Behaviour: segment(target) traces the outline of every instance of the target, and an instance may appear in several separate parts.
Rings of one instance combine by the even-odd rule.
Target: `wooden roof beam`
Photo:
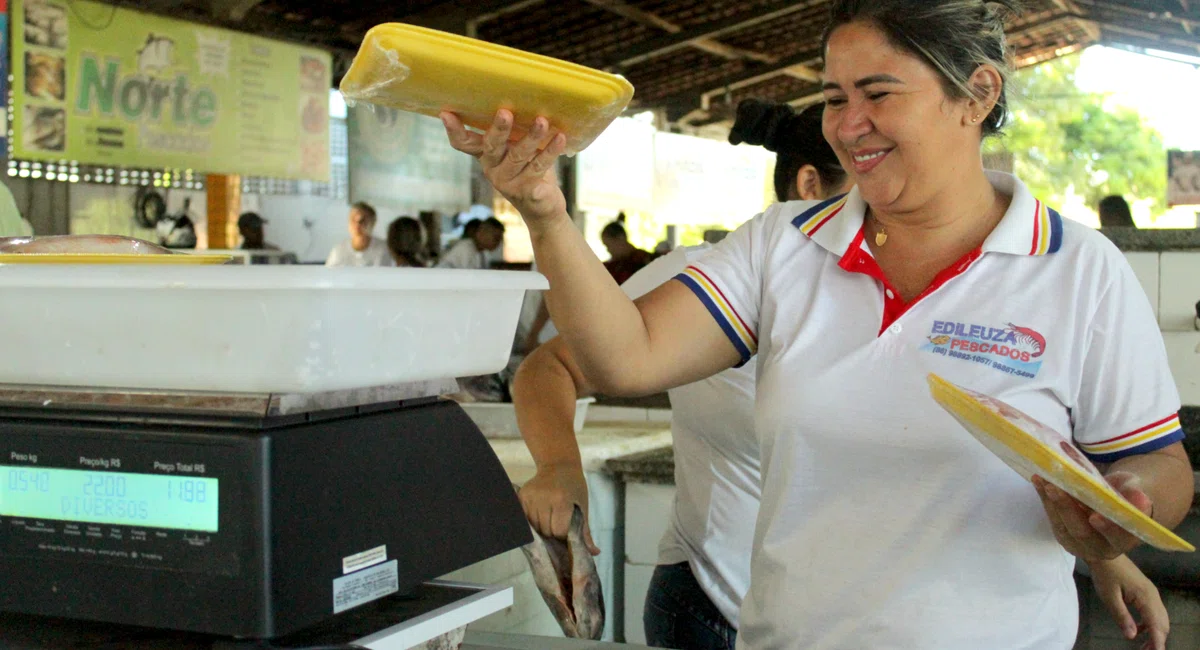
[[[1108,22],[1097,22],[1101,29],[1106,31],[1124,34],[1164,45],[1172,46],[1193,52],[1200,53],[1200,41],[1192,41],[1176,38],[1146,30]]]
[[[715,95],[757,83],[780,74],[787,69],[799,65],[813,68],[813,64],[818,63],[820,57],[819,48],[814,48],[781,59],[771,64],[747,66],[743,71],[706,83],[702,86],[683,91],[650,103],[657,106],[666,106],[673,115],[679,116],[704,107]]]
[[[704,85],[704,89],[698,88],[682,92],[652,103],[656,105],[667,106],[676,119],[708,119],[714,98],[741,88],[759,83],[780,74],[786,74],[808,81],[819,82],[820,74],[812,64],[819,62],[819,51],[813,50],[797,54],[771,64],[748,67],[744,71]],[[1086,20],[1080,14],[1069,12],[1054,15],[1042,20],[1022,26],[1010,33],[1010,38],[1057,25],[1061,22]],[[812,103],[813,97],[805,96],[799,99]],[[1095,40],[1100,40],[1098,32]]]
[[[215,18],[224,20],[239,21],[243,20],[250,10],[262,3],[263,0],[210,0],[209,10]]]
[[[519,0],[500,7],[492,11],[473,18],[468,21],[466,32],[468,36],[473,38],[477,37],[478,29],[480,24],[499,18],[507,14],[522,11],[531,7],[542,4],[545,0]]]
[[[781,71],[782,74],[804,81],[815,83],[821,82],[821,73],[810,66],[802,65],[794,65],[786,68]]]
[[[1122,14],[1140,23],[1149,22],[1160,22],[1180,25],[1185,31],[1190,30],[1193,25],[1200,25],[1200,16],[1195,11],[1198,5],[1187,0],[1179,0],[1182,13],[1147,11],[1109,0],[1077,0],[1079,4],[1090,8],[1091,18],[1102,21],[1110,19],[1112,14]]]
[[[1101,23],[1101,27],[1104,32],[1101,42],[1123,43],[1147,49],[1161,50],[1191,56],[1200,56],[1200,42],[1192,42],[1171,38],[1163,38],[1158,35],[1141,30],[1131,29],[1116,25]]]
[[[665,36],[639,43],[603,63],[599,66],[606,69],[625,68],[641,62],[691,46],[697,40],[716,39],[728,34],[752,28],[765,23],[785,17],[793,13],[810,8],[815,2],[796,2],[792,1],[773,8],[763,8],[747,14],[739,14],[724,20],[707,24],[688,30],[670,32]]]
[[[1051,4],[1062,12],[1073,13],[1080,13],[1079,9],[1073,0],[1050,0]]]
[[[519,5],[527,5],[526,0],[447,0],[420,12],[399,17],[399,21],[458,34],[465,34],[473,21],[498,13],[503,13]]]
[[[637,23],[662,30],[672,35],[677,35],[684,31],[683,27],[620,0],[583,0],[586,2]],[[768,55],[723,44],[710,37],[690,38],[684,44],[727,59],[734,60],[746,59],[767,63],[773,63],[775,59]]]

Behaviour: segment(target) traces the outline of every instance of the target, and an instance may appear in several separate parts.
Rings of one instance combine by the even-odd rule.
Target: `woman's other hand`
[[[459,117],[451,112],[444,112],[440,115],[451,144],[455,149],[473,156],[480,161],[485,176],[497,191],[517,208],[532,231],[555,222],[561,217],[567,217],[566,202],[555,175],[555,163],[566,147],[566,135],[552,131],[547,118],[537,117],[528,133],[515,141],[509,141],[513,136],[514,115],[510,111],[501,109],[496,115],[492,125],[484,135],[468,131]]]
[[[1158,589],[1125,555],[1112,560],[1090,563],[1093,585],[1098,595],[1127,639],[1134,640],[1141,634],[1148,635],[1141,650],[1165,650],[1170,628],[1169,616]],[[1137,623],[1130,612],[1130,605],[1138,612],[1141,623]]]

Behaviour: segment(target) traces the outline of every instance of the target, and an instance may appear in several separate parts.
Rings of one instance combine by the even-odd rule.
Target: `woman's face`
[[[951,98],[944,92],[941,77],[924,61],[891,45],[883,32],[867,23],[851,23],[834,30],[827,47],[824,93],[826,104],[823,121],[823,133],[869,206],[892,213],[902,213],[918,209],[938,193],[951,186],[972,161],[979,165],[979,129],[966,128],[970,119],[963,120],[970,102]]]

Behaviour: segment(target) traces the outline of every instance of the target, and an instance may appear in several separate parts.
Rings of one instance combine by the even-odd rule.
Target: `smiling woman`
[[[1138,540],[1064,494],[1026,482],[979,444],[933,401],[924,382],[929,372],[1003,401],[1072,439],[1129,501],[1169,528],[1181,522],[1193,498],[1192,477],[1176,415],[1180,404],[1152,308],[1127,262],[1102,234],[1062,219],[1012,175],[984,172],[981,141],[1003,125],[1007,68],[1003,26],[1014,3],[972,0],[835,0],[825,42],[825,135],[855,185],[847,194],[826,200],[779,203],[752,219],[677,277],[633,303],[616,285],[571,222],[551,170],[566,141],[538,119],[529,137],[512,143],[513,115],[502,110],[486,135],[468,133],[454,114],[442,115],[453,146],[478,157],[488,180],[523,214],[541,271],[549,278],[548,309],[584,378],[605,395],[644,394],[688,384],[758,357],[753,418],[763,474],[748,593],[739,613],[739,648],[951,648],[1065,650],[1074,644],[1077,615],[1070,553],[1093,562],[1116,558]]]

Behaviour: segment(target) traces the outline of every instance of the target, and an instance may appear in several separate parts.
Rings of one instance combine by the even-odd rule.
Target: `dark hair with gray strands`
[[[990,64],[999,70],[1005,85],[1000,91],[998,101],[982,124],[984,137],[998,134],[1008,119],[1007,86],[1012,70],[1004,27],[1005,20],[1022,12],[1022,2],[1016,0],[835,0],[831,9],[830,20],[822,40],[822,52],[826,49],[831,35],[838,28],[854,22],[868,22],[884,33],[893,45],[925,61],[942,77],[944,89],[948,96],[956,98],[980,97],[980,89],[970,87],[970,77],[981,65]]]

